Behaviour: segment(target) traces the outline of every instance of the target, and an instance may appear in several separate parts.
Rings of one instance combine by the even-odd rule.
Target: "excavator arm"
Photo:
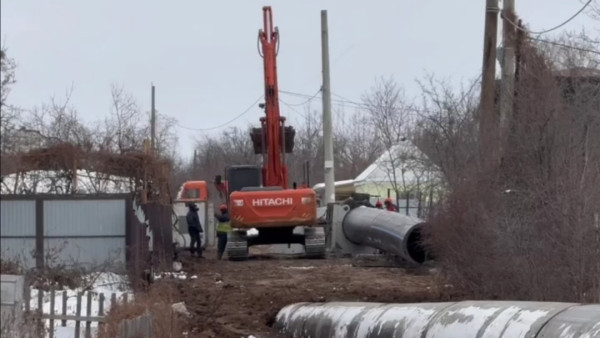
[[[285,118],[281,117],[279,105],[277,71],[277,61],[276,61],[279,38],[278,28],[273,25],[273,15],[270,5],[263,8],[263,18],[264,28],[259,31],[259,40],[261,45],[262,57],[264,61],[265,106],[265,118],[261,119],[262,135],[264,147],[263,154],[263,174],[265,186],[280,186],[283,188],[288,188],[288,177],[287,168],[284,162],[285,137]]]

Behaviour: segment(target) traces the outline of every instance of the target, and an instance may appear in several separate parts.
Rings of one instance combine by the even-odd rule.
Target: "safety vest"
[[[217,227],[217,232],[227,233],[231,231],[231,227],[229,222],[219,222],[218,226]]]

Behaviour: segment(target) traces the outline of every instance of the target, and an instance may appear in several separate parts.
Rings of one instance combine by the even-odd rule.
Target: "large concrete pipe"
[[[397,213],[379,209],[364,207],[359,207],[348,212],[344,218],[343,223],[343,231],[346,238],[354,244],[373,247],[389,253],[398,255],[408,261],[420,264],[426,260],[426,253],[421,243],[421,229],[425,223],[421,219]]]
[[[374,337],[473,338],[477,337],[496,338],[504,337],[543,338],[557,337],[582,338],[600,338],[600,304],[584,305],[573,303],[518,302],[506,301],[466,301],[454,303],[386,304],[378,303],[347,303],[343,302],[323,303],[299,303],[286,306],[277,314],[275,326],[285,337],[361,337],[369,338]]]

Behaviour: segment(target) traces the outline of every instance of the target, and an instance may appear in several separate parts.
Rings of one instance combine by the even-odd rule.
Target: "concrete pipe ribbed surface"
[[[277,315],[275,326],[285,337],[313,337],[317,338],[342,337],[387,337],[460,338],[481,337],[492,338],[499,337],[548,338],[552,337],[587,338],[600,338],[600,304],[583,305],[572,303],[520,302],[504,301],[464,301],[466,302],[446,303],[392,304],[339,302],[325,303],[299,303],[286,306]]]
[[[347,239],[355,244],[367,246],[379,249],[389,253],[396,254],[410,262],[421,264],[427,259],[426,253],[421,244],[421,230],[425,223],[421,219],[393,212],[373,208],[359,207],[348,212],[343,221],[343,232]]]

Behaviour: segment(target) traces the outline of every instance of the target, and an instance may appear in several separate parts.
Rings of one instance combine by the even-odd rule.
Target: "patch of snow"
[[[88,287],[87,291],[81,287],[74,289],[66,289],[55,291],[54,304],[54,314],[58,315],[63,313],[63,295],[67,294],[67,300],[65,309],[66,315],[77,315],[77,297],[78,293],[82,292],[80,312],[82,316],[100,316],[99,310],[100,294],[104,294],[103,316],[110,310],[112,303],[112,294],[115,294],[117,302],[122,301],[127,293],[128,299],[133,299],[133,295],[127,285],[127,277],[111,273],[93,273],[83,277],[84,282],[81,284]],[[43,291],[36,289],[31,289],[30,310],[38,310],[38,294],[42,292],[42,312],[45,314],[51,314],[51,292]],[[59,338],[74,337],[74,333],[75,321],[70,320],[66,322],[66,327],[60,327],[61,321],[55,319],[55,337]],[[88,293],[91,293],[91,313],[87,313],[88,303]],[[95,333],[98,322],[92,321],[90,326],[94,328]],[[82,332],[85,332],[85,322],[81,322]],[[45,325],[49,329],[49,320],[45,320]]]
[[[180,303],[176,303],[172,304],[172,310],[176,312],[184,315],[188,317],[190,317],[192,316],[190,312],[188,311],[186,306],[184,302],[178,302]]]
[[[189,278],[186,272],[182,271],[179,272],[166,272],[156,273],[154,274],[154,278],[155,280],[168,278],[175,279],[185,280]],[[196,276],[191,276],[190,279],[195,279],[198,277]]]
[[[316,268],[313,266],[288,266],[286,267],[282,267],[285,269],[305,270],[308,270]]]

